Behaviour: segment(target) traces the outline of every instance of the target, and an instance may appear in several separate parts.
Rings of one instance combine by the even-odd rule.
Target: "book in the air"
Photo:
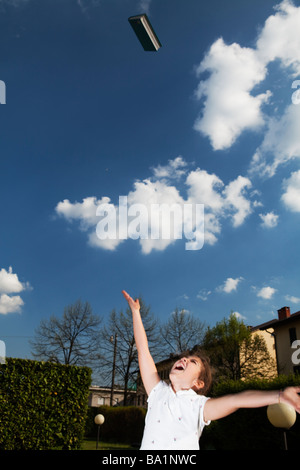
[[[145,51],[156,51],[162,46],[146,14],[142,14],[135,16],[129,17],[128,19],[134,31],[143,47]]]

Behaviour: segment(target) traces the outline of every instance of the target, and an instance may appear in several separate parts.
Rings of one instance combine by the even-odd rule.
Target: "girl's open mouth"
[[[174,369],[179,370],[185,370],[185,366],[181,363],[180,363],[174,367],[176,368]]]

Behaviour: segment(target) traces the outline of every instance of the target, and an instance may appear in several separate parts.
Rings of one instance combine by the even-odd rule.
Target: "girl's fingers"
[[[122,290],[122,292],[126,300],[129,300],[130,298],[129,294],[124,290]]]
[[[122,292],[125,298],[130,304],[134,305],[135,308],[140,308],[140,306],[139,299],[133,300],[128,293],[124,290]]]

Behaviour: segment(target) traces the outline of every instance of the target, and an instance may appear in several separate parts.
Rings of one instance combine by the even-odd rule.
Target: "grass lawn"
[[[98,450],[137,450],[137,449],[129,445],[125,444],[112,443],[102,442],[100,438],[98,445]],[[97,450],[96,447],[97,443],[96,439],[84,439],[83,443],[82,444],[82,450]]]

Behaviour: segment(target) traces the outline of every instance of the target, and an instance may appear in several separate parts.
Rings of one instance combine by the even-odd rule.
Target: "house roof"
[[[277,328],[277,327],[295,320],[300,320],[300,311],[298,311],[285,318],[281,319],[274,319],[256,326],[252,327],[251,328],[252,331],[261,330],[265,330],[269,328]]]

